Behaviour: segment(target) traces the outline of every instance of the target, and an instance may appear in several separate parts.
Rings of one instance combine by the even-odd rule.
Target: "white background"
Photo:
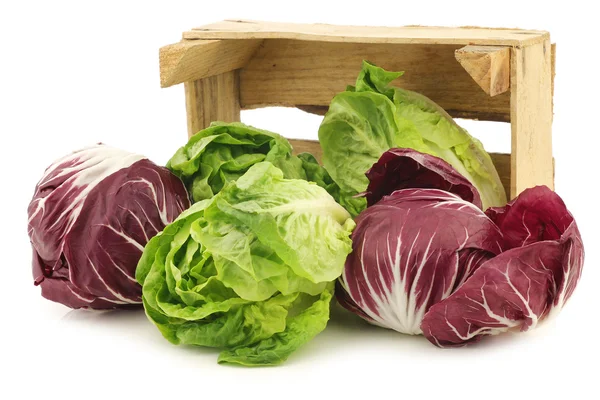
[[[598,239],[597,173],[598,169],[598,86],[595,44],[591,41],[596,15],[583,2],[571,1],[553,9],[548,2],[418,1],[309,2],[210,1],[143,3],[104,1],[97,2],[25,1],[0,3],[0,127],[2,227],[1,234],[0,345],[0,398],[147,398],[278,398],[398,398],[555,398],[566,396],[570,399],[599,398],[598,380]],[[440,351],[421,337],[410,337],[371,327],[336,310],[327,330],[291,357],[283,367],[250,369],[216,365],[217,350],[177,347],[167,343],[141,312],[96,313],[71,310],[43,299],[31,278],[30,251],[26,230],[26,208],[42,171],[56,158],[82,146],[100,141],[146,155],[161,165],[186,141],[185,111],[182,85],[162,90],[159,86],[158,47],[178,41],[183,30],[227,18],[241,18],[290,22],[316,22],[363,25],[475,25],[549,30],[558,45],[555,88],[554,151],[556,162],[556,189],[577,219],[587,249],[582,281],[559,318],[531,333],[490,338],[477,347]],[[242,112],[243,121],[293,137],[315,138],[320,118],[296,110],[269,109]],[[510,151],[509,124],[460,121],[492,151]]]

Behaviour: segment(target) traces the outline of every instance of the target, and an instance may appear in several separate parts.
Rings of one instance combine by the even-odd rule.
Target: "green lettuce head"
[[[282,171],[285,178],[310,180],[313,175],[327,175],[323,168],[313,158],[300,158],[292,154],[292,147],[288,140],[278,134],[239,123],[213,122],[210,127],[200,131],[191,137],[186,145],[180,148],[167,163],[167,167],[185,183],[193,202],[209,199],[220,191],[228,182],[237,180],[252,166],[260,162],[267,161],[271,163]]]
[[[349,214],[319,185],[304,180],[284,178],[284,173],[268,161],[254,164],[239,180],[229,182],[213,198],[196,203],[148,243],[136,270],[136,278],[143,288],[143,301],[147,316],[170,342],[221,348],[219,362],[247,365],[274,365],[285,361],[292,352],[323,330],[328,320],[334,280],[340,276],[347,256],[351,250],[350,234],[355,225]]]
[[[319,138],[323,152],[323,164],[333,180],[339,185],[339,203],[344,204],[350,202],[354,207],[346,207],[354,217],[366,206],[366,200],[353,197],[366,190],[368,183],[365,173],[379,158],[383,153],[391,148],[410,148],[442,158],[450,164],[476,187],[480,194],[484,209],[493,206],[503,206],[506,202],[506,195],[492,160],[479,141],[462,128],[440,107],[428,98],[414,91],[388,86],[392,81],[401,76],[403,72],[390,72],[364,61],[355,86],[335,96],[319,129]]]

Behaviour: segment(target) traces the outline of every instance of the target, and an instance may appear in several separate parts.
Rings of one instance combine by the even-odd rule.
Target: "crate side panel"
[[[348,84],[354,84],[364,59],[389,70],[406,72],[394,84],[404,88],[417,91],[431,98],[453,116],[485,120],[510,121],[510,96],[508,92],[492,97],[486,94],[456,60],[454,53],[460,46],[448,45],[357,44],[302,41],[296,40],[274,39],[264,41],[249,63],[240,72],[240,99],[242,108],[254,108],[266,106],[327,106],[335,94],[345,89]]]

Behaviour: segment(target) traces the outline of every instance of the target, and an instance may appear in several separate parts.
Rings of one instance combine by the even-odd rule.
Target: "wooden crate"
[[[237,20],[228,20],[186,31],[181,42],[160,48],[160,74],[162,88],[184,82],[189,136],[218,120],[229,122],[240,120],[240,110],[271,106],[288,106],[323,115],[334,95],[354,83],[364,58],[386,69],[406,72],[395,84],[428,96],[455,117],[494,121],[511,122],[511,154],[491,154],[509,198],[513,198],[526,188],[543,183],[553,189],[554,173],[551,130],[553,115],[552,107],[555,47],[551,44],[548,32],[514,29],[425,27],[419,26],[391,27],[339,26],[320,24],[290,24]],[[320,159],[321,149],[316,141],[291,140],[296,152],[309,151]]]

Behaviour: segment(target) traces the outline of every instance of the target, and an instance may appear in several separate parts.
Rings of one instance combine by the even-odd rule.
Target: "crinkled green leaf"
[[[321,186],[305,180],[284,178],[284,173],[269,162],[260,162],[250,167],[243,176],[226,184],[212,199],[196,203],[147,244],[136,272],[136,278],[142,286],[143,301],[147,316],[171,343],[218,347],[226,350],[219,361],[253,365],[271,365],[285,360],[292,351],[324,329],[327,320],[332,281],[341,275],[346,256],[351,252],[350,236],[354,223],[347,212]],[[320,180],[324,182],[328,179],[322,174]]]
[[[320,165],[312,154],[308,153],[302,153],[297,156],[303,161],[303,167],[306,173],[308,180],[326,189],[329,194],[353,216],[355,216],[366,207],[366,200],[362,197],[354,197],[352,193],[342,191],[337,183],[332,178],[324,167]]]
[[[288,318],[286,329],[273,335],[269,338],[249,346],[239,346],[221,353],[218,360],[219,363],[229,363],[247,366],[266,365],[278,365],[285,361],[299,347],[312,339],[325,328],[329,318],[330,304],[333,292],[333,284],[329,284],[317,299],[307,308],[301,311],[298,315]]]
[[[227,182],[234,181],[244,174],[251,166],[263,161],[269,161],[284,172],[284,177],[292,179],[306,179],[306,174],[302,167],[302,161],[292,154],[292,147],[286,139],[275,133],[259,129],[240,123],[233,123],[213,122],[209,127],[198,132],[190,138],[187,144],[179,149],[167,163],[167,168],[183,180],[194,202],[210,198],[221,190]]]
[[[261,163],[254,167],[214,201],[206,211],[206,219],[211,220],[219,220],[230,217],[235,218],[243,227],[248,227],[261,243],[268,245],[287,266],[297,275],[315,283],[331,281],[339,275],[339,271],[328,267],[328,264],[341,265],[345,262],[345,255],[350,251],[344,239],[355,223],[349,219],[349,213],[320,187],[312,182],[284,179],[282,172],[269,163]]]

